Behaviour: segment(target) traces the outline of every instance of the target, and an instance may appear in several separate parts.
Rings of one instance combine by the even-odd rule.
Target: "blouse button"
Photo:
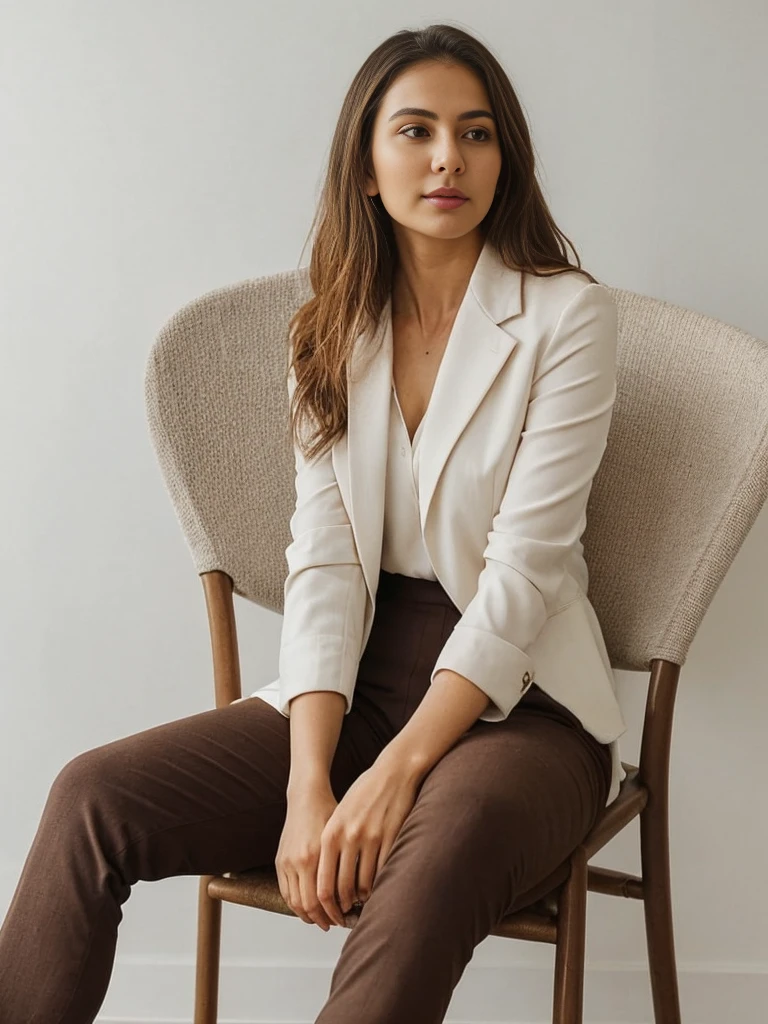
[[[401,455],[405,456],[406,452],[406,450],[404,446],[401,446],[400,452],[401,450]]]

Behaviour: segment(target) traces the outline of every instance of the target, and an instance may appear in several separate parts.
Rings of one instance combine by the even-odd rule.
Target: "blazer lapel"
[[[506,267],[487,241],[476,263],[447,342],[425,417],[420,440],[419,497],[422,531],[426,523],[438,481],[453,448],[516,345],[518,340],[499,325],[522,311],[522,272]],[[334,446],[331,456],[342,496],[350,517],[366,582],[373,602],[378,583],[383,533],[384,496],[388,451],[393,349],[391,302],[389,298],[375,330],[359,334],[348,367],[348,424],[346,434]]]
[[[357,548],[369,594],[374,605],[379,573],[383,535],[384,497],[388,448],[392,363],[391,301],[389,300],[374,332],[362,332],[356,341],[347,369],[347,431],[332,448],[332,461],[344,504],[348,511]]]

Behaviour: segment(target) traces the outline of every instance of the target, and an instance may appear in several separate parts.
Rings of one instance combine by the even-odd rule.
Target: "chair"
[[[555,945],[553,1024],[582,1024],[587,892],[643,900],[655,1024],[681,1024],[671,909],[668,833],[668,773],[674,704],[680,670],[704,613],[768,495],[768,345],[733,326],[663,301],[614,287],[619,313],[618,393],[607,447],[590,495],[584,546],[590,573],[589,596],[600,619],[613,668],[649,673],[639,766],[628,764],[620,794],[565,863],[530,894],[525,908],[505,918],[491,934]],[[212,290],[184,306],[163,325],[149,355],[145,375],[146,414],[162,474],[203,586],[210,628],[216,707],[242,697],[233,593],[281,613],[290,517],[294,508],[293,459],[284,376],[290,316],[311,294],[306,267]],[[194,1024],[214,1024],[217,1018],[221,907],[225,901],[289,916],[272,865],[244,872],[200,877]],[[642,876],[591,865],[589,860],[637,815],[640,819]]]

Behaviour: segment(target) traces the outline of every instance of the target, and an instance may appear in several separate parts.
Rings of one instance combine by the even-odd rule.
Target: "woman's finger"
[[[348,842],[343,844],[340,851],[337,884],[339,903],[342,915],[348,912],[353,902],[358,899],[356,888],[356,865],[360,853],[355,844]]]
[[[303,921],[308,924],[313,923],[306,914],[303,908],[298,874],[294,872],[287,872],[288,885],[289,891],[289,905],[295,914]]]
[[[329,834],[324,833],[321,837],[321,845],[317,873],[317,892],[318,898],[328,917],[335,923],[343,927],[344,922],[340,907],[342,899],[336,900],[339,851],[337,841]]]
[[[353,898],[365,903],[371,894],[377,870],[377,862],[379,855],[379,843],[372,842],[365,845],[361,851],[358,864],[356,890],[357,895]]]
[[[317,878],[316,867],[314,864],[311,869],[302,870],[299,875],[299,883],[302,907],[312,923],[315,923],[325,931],[328,931],[332,923],[319,900],[317,893]]]

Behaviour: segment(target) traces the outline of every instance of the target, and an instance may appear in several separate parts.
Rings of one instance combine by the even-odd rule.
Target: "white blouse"
[[[385,501],[381,568],[388,572],[414,577],[437,580],[425,546],[421,529],[418,497],[419,441],[427,411],[422,418],[411,443],[392,379],[388,455],[385,490]]]

